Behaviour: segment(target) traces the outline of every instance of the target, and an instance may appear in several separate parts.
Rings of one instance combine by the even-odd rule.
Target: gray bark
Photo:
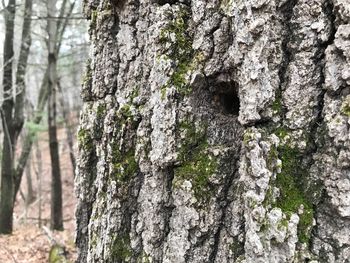
[[[79,262],[299,262],[349,262],[350,254],[350,155],[349,132],[350,104],[350,0],[257,0],[235,1],[227,0],[157,1],[143,0],[105,1],[84,0],[84,10],[89,20],[92,49],[82,90],[84,103],[78,135],[79,155],[77,162],[76,191],[79,201],[77,209],[77,245],[79,249]]]

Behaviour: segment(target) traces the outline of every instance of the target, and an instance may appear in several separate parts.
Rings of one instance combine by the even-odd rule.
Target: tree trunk
[[[1,114],[2,124],[4,131],[1,165],[1,172],[0,203],[0,234],[12,233],[13,221],[13,217],[12,219],[14,204],[13,205],[14,188],[13,177],[14,161],[15,141],[16,137],[13,122],[13,110],[14,106],[13,89],[13,70],[14,52],[13,48],[14,30],[14,24],[16,9],[16,0],[10,0],[4,11],[5,13],[5,21],[6,31],[4,44],[3,61],[4,64],[3,69],[3,101],[1,107]]]
[[[51,81],[49,76],[49,82],[48,89],[49,87],[48,116],[49,144],[51,161],[51,172],[52,176],[51,187],[51,229],[59,230],[63,230],[62,200],[62,189],[61,176],[59,152],[59,148],[57,135],[56,108],[56,93],[55,76]],[[56,58],[49,58],[49,60],[55,60],[48,63],[56,70]]]
[[[73,126],[71,122],[69,111],[69,105],[65,105],[68,104],[65,102],[63,90],[60,84],[60,80],[57,83],[58,90],[60,94],[60,100],[59,98],[63,119],[64,121],[68,147],[69,148],[69,152],[74,178],[75,176],[76,162],[75,158],[74,145],[74,137]]]
[[[84,0],[84,9],[89,20],[93,56],[88,63],[82,91],[84,103],[78,135],[80,156],[77,161],[76,192],[79,199],[77,210],[77,245],[80,251],[78,262],[307,262],[346,262],[350,257],[350,212],[349,195],[350,151],[348,123],[350,116],[350,51],[350,4],[343,0],[250,0],[242,1],[216,0],[168,1],[164,0],[142,1]]]
[[[56,108],[57,76],[57,60],[56,45],[57,25],[55,21],[49,18],[56,16],[56,0],[48,0],[47,6],[48,10],[48,27],[47,25],[48,39],[48,120],[49,140],[51,163],[51,173],[52,177],[51,186],[51,229],[59,230],[63,230],[62,200],[62,189],[59,156],[59,151],[57,135],[57,123],[56,118],[57,112]]]
[[[29,54],[32,41],[31,34],[31,25],[33,2],[32,0],[26,0],[24,10],[24,16],[22,32],[22,36],[21,45],[16,75],[16,95],[15,100],[16,100],[14,117],[14,125],[19,135],[21,131],[24,123],[24,111],[26,90],[25,79],[26,73]]]

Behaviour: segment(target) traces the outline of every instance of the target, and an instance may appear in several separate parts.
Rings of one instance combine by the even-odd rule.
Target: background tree
[[[82,94],[84,103],[79,134],[79,155],[76,185],[79,202],[77,211],[79,262],[305,262],[315,260],[321,262],[346,262],[350,256],[349,164],[350,148],[348,139],[349,105],[350,18],[349,1],[332,0],[242,1],[193,0],[189,1],[103,1],[85,0],[84,9],[89,21],[93,56],[88,62]]]
[[[48,119],[49,139],[51,162],[52,185],[51,190],[51,229],[63,230],[62,200],[62,190],[61,175],[59,159],[59,154],[57,134],[57,111],[56,107],[57,71],[57,58],[58,54],[56,53],[57,31],[57,25],[54,20],[56,13],[56,0],[47,0],[48,18],[48,24],[47,28],[48,36],[48,104]]]
[[[15,168],[15,155],[16,143],[23,126],[24,120],[23,110],[24,104],[24,96],[25,92],[24,75],[26,71],[28,56],[31,43],[30,32],[31,19],[30,19],[32,4],[31,0],[25,1],[25,13],[23,21],[22,41],[19,58],[15,90],[13,83],[13,68],[15,59],[14,54],[14,45],[13,47],[15,25],[14,25],[16,10],[16,0],[9,0],[5,12],[5,18],[6,32],[3,59],[4,66],[3,83],[3,92],[4,96],[1,109],[2,124],[4,131],[2,161],[0,197],[0,233],[12,233],[12,218],[15,195],[15,176],[14,172]]]
[[[23,173],[30,155],[31,150],[33,143],[36,139],[36,133],[42,130],[40,126],[45,113],[48,97],[49,72],[46,63],[42,63],[45,48],[42,47],[46,40],[45,29],[42,29],[47,22],[48,18],[44,6],[39,6],[43,2],[35,3],[31,0],[24,0],[17,4],[9,2],[5,14],[5,19],[9,25],[5,28],[8,32],[5,43],[4,62],[6,79],[8,96],[4,93],[3,112],[8,114],[2,114],[3,117],[8,116],[8,120],[3,119],[4,126],[8,131],[3,137],[12,136],[11,149],[6,146],[2,147],[2,162],[1,169],[3,176],[7,178],[2,181],[3,192],[1,190],[0,209],[5,209],[0,212],[0,224],[4,224],[3,233],[10,233],[12,230],[12,223],[13,207],[15,202],[16,196],[19,191]],[[58,28],[55,37],[55,52],[59,58],[60,51],[63,45],[63,53],[66,58],[72,56],[79,51],[81,57],[83,57],[85,47],[81,46],[77,49],[67,47],[67,44],[73,43],[72,37],[68,42],[65,38],[67,32],[70,34],[77,29],[71,21],[78,18],[71,17],[75,6],[75,1],[68,1],[62,1],[61,9],[50,21]],[[79,75],[79,71],[75,70],[68,76],[64,76],[64,80],[70,81],[62,87],[66,90],[67,94],[73,95],[78,93],[67,89],[77,84],[70,80],[78,78],[74,74]],[[19,29],[23,31],[19,40],[21,44],[17,48],[12,39],[19,36],[13,36],[14,31]],[[33,114],[29,114],[23,107],[27,104],[27,100],[36,105]],[[16,79],[11,81],[7,78],[14,73],[7,72],[14,67],[18,67],[15,73]],[[18,135],[20,134],[24,123],[25,133],[19,144],[17,142]],[[31,31],[34,31],[34,48],[30,54],[30,49],[32,42]],[[37,86],[37,91],[35,88],[38,78],[41,79],[41,85]],[[29,93],[26,95],[26,80],[29,84]],[[79,107],[79,101],[75,100],[77,110]],[[7,11],[14,4],[14,10],[10,9],[11,12]],[[15,21],[21,21],[16,25],[11,23]],[[41,64],[35,64],[34,60],[38,60]],[[37,79],[35,81],[31,79],[34,75]],[[9,56],[11,47],[13,55]],[[59,74],[61,74],[66,71],[59,70]],[[30,62],[28,65],[28,56],[30,56]],[[84,40],[81,35],[77,38]],[[38,47],[41,51],[36,54]],[[16,9],[20,10],[16,16]],[[32,11],[35,4],[35,12]],[[34,28],[31,27],[34,20]],[[11,82],[11,89],[8,87]],[[11,30],[11,26],[16,28]],[[75,64],[79,64],[78,59]],[[36,70],[40,66],[41,70]],[[58,71],[57,66],[54,71]],[[7,177],[11,173],[12,177]],[[13,50],[19,50],[14,53]],[[12,165],[6,165],[12,162]],[[58,64],[62,63],[58,60]]]

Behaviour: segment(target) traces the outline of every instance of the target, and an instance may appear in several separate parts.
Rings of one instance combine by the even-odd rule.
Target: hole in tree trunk
[[[228,82],[220,82],[216,83],[215,82],[213,86],[211,86],[212,94],[212,103],[216,109],[220,111],[221,113],[226,114],[237,116],[239,115],[240,106],[240,102],[238,94],[238,85],[234,82],[230,81]]]
[[[198,74],[192,79],[191,86],[193,91],[192,96],[192,105],[195,110],[202,113],[217,116],[214,118],[223,118],[225,119],[234,117],[234,120],[239,115],[240,107],[239,91],[239,87],[238,83],[233,80],[232,76],[225,74],[217,76],[210,78],[206,78],[204,75]]]

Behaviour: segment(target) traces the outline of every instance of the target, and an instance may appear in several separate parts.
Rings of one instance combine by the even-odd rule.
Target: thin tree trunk
[[[24,112],[26,89],[25,80],[25,76],[27,68],[27,64],[31,45],[32,41],[31,34],[31,19],[33,3],[33,0],[26,0],[25,3],[24,16],[22,32],[22,37],[20,51],[17,68],[16,77],[16,88],[14,120],[14,126],[18,136],[22,129],[24,122]]]
[[[49,82],[49,88],[51,88],[51,94],[49,94],[48,113],[49,144],[50,146],[51,168],[52,179],[51,186],[51,228],[57,230],[63,230],[62,200],[62,190],[61,175],[59,157],[59,148],[57,136],[56,110],[56,89],[54,84]]]
[[[58,89],[60,93],[60,101],[62,112],[66,133],[67,138],[67,142],[69,149],[70,158],[72,166],[74,178],[75,176],[76,162],[75,158],[74,147],[74,133],[72,129],[72,126],[69,114],[69,110],[68,107],[65,102],[64,97],[64,96],[61,85],[60,86],[60,81],[57,82]]]
[[[51,172],[52,176],[51,189],[51,228],[57,230],[63,230],[62,200],[62,192],[61,175],[59,157],[59,149],[57,135],[57,125],[56,118],[57,112],[56,105],[57,83],[57,52],[56,54],[57,25],[54,20],[50,19],[56,15],[56,0],[48,0],[47,6],[48,14],[48,24],[47,28],[48,36],[48,83],[48,119],[49,139],[49,143],[51,162]]]

